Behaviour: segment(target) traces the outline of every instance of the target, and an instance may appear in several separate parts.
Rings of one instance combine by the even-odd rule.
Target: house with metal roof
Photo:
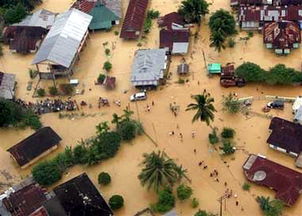
[[[113,25],[118,25],[122,16],[121,0],[77,0],[72,6],[72,8],[75,8],[92,16],[93,17],[89,27],[90,30],[109,29],[111,29]]]
[[[263,29],[263,41],[265,45],[268,49],[274,49],[275,53],[280,55],[285,54],[289,54],[291,51],[291,49],[295,49],[299,48],[299,44],[301,43],[301,34],[299,26],[296,22],[290,21],[282,21],[278,22],[273,22],[265,23]]]
[[[207,66],[208,72],[210,74],[220,74],[222,69],[221,68],[221,64],[217,63],[212,63],[208,64],[208,68]]]
[[[85,44],[86,40],[88,36],[88,27],[93,17],[89,15],[76,9],[70,9],[70,10],[58,15],[56,18],[54,23],[49,32],[43,41],[38,51],[33,60],[32,64],[35,64],[38,71],[40,79],[54,79],[58,76],[67,76],[69,77],[73,74],[75,62],[79,59],[79,54]]]
[[[188,29],[178,30],[171,30],[161,29],[160,32],[160,43],[159,47],[162,48],[166,48],[170,51],[173,56],[173,54],[177,55],[181,54],[185,54],[188,52],[189,46],[189,31]]]
[[[7,150],[15,160],[21,168],[25,168],[57,148],[61,140],[61,137],[53,130],[49,127],[45,127],[40,129],[33,134],[28,137],[10,148]]]
[[[140,49],[142,50],[137,50],[134,57],[134,61],[132,66],[132,70],[131,81],[133,85],[138,88],[155,88],[159,85],[163,83],[164,79],[164,75],[166,74],[168,66],[168,57],[166,53],[168,51],[165,49]]]
[[[47,10],[43,9],[41,9],[26,17],[19,23],[13,24],[13,26],[21,26],[36,27],[40,27],[46,29],[50,29],[53,24],[54,24],[55,20],[55,18],[57,14]]]
[[[16,75],[14,74],[12,74],[0,72],[0,98],[9,99],[13,99],[15,95],[16,77]]]
[[[243,168],[244,174],[249,181],[259,185],[264,186],[271,189],[275,191],[276,193],[275,197],[285,203],[285,205],[290,206],[294,205],[298,200],[300,196],[302,189],[302,174],[292,169],[288,168],[270,160],[269,160],[262,156],[251,154],[247,159],[244,164],[242,168]]]
[[[159,18],[157,22],[159,26],[159,27],[168,29],[173,30],[185,29],[186,23],[183,16],[181,15],[177,12],[171,12]]]
[[[138,39],[141,33],[143,26],[145,18],[146,11],[148,6],[149,0],[130,0],[125,17],[123,23],[121,31],[120,38],[127,39]]]

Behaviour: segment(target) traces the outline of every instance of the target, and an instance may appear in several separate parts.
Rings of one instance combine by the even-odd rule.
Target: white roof
[[[56,17],[55,22],[40,47],[32,63],[32,64],[36,64],[45,61],[50,61],[68,68],[71,64],[74,58],[77,53],[78,49],[92,19],[92,16],[89,15],[76,9],[72,9],[68,11],[61,14]]]
[[[54,23],[56,14],[50,11],[43,9],[41,9],[28,16],[19,23],[13,25],[16,26],[24,26],[37,27],[41,27],[47,29],[49,29],[53,24]]]
[[[296,111],[297,111],[302,104],[302,96],[298,96],[295,101],[292,107],[293,110]]]

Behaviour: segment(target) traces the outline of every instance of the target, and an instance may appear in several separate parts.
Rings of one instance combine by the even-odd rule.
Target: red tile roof
[[[42,203],[47,200],[45,195],[45,191],[39,186],[35,184],[31,184],[11,194],[7,197],[2,200],[3,203],[5,207],[12,215],[13,216],[27,216],[42,206]]]
[[[160,32],[160,48],[164,48],[168,47],[170,51],[172,51],[173,45],[173,43],[178,42],[189,42],[189,31],[187,30],[169,30],[161,29]]]
[[[130,0],[124,20],[123,25],[121,31],[120,38],[129,39],[136,39],[139,37],[144,23],[146,10],[148,5],[148,0]]]
[[[244,173],[247,179],[250,181],[260,185],[265,186],[272,189],[276,192],[276,198],[282,201],[289,206],[293,205],[298,199],[300,195],[300,191],[302,191],[302,174],[296,171],[281,165],[269,160],[256,155],[251,154],[246,161],[243,166]]]
[[[75,2],[74,3],[74,4],[70,7],[75,8],[82,11],[82,12],[89,13],[94,7],[96,3],[97,2],[91,1],[83,0],[79,0]]]
[[[301,41],[301,35],[299,26],[297,23],[290,21],[286,21],[282,22],[277,22],[267,23],[264,25],[263,32],[263,39],[264,43],[269,43],[273,44],[273,48],[278,49],[293,48],[293,44],[296,43],[300,43]]]
[[[165,16],[159,18],[158,23],[160,28],[161,27],[168,27],[166,28],[170,29],[172,28],[172,24],[174,23],[180,25],[185,25],[185,22],[183,16],[182,17],[179,13],[175,12],[171,12],[173,13],[166,14]]]
[[[271,144],[289,151],[299,154],[302,150],[302,126],[298,124],[276,117],[274,117],[271,122],[269,128],[272,131],[267,141],[267,143]]]

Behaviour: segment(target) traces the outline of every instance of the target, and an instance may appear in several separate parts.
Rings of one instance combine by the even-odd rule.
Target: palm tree
[[[222,49],[225,49],[225,44],[224,46],[225,39],[225,35],[220,32],[215,32],[217,31],[213,32],[212,31],[210,38],[211,44],[210,42],[210,47],[215,47],[215,51],[216,49],[219,53]]]
[[[191,97],[196,101],[196,103],[192,103],[188,105],[186,111],[191,110],[197,110],[197,111],[192,120],[192,122],[195,122],[196,120],[205,121],[207,125],[210,125],[210,121],[213,121],[214,119],[214,112],[216,112],[216,109],[215,109],[213,104],[214,100],[206,90],[205,89],[202,95],[195,95]]]
[[[122,119],[122,118],[115,113],[112,115],[113,118],[111,122],[111,123],[116,125],[116,128],[118,128],[120,123]]]
[[[200,25],[202,16],[209,13],[208,6],[210,5],[204,0],[185,0],[181,2],[181,5],[178,11],[185,19],[187,22],[192,23],[196,23]]]
[[[138,177],[144,187],[146,184],[148,189],[153,188],[157,193],[161,187],[162,188],[166,186],[173,186],[174,183],[180,180],[185,172],[180,172],[178,167],[172,159],[168,157],[166,153],[160,151],[156,153],[154,152],[153,152],[149,154],[145,154],[143,155],[144,159],[142,163],[144,167]]]
[[[267,211],[270,207],[270,197],[258,196],[256,200],[259,204],[261,209],[264,211]]]
[[[134,112],[128,109],[124,109],[123,112],[125,113],[121,116],[123,120],[129,121],[131,116],[135,113]]]

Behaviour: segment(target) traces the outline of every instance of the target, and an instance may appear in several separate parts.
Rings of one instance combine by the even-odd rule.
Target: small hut
[[[114,77],[106,76],[106,79],[104,81],[104,86],[108,89],[114,89],[116,85],[116,78]]]
[[[183,63],[177,66],[177,73],[180,75],[187,75],[189,72],[189,65],[185,63]]]
[[[208,73],[211,74],[220,74],[221,72],[221,64],[217,63],[210,63],[212,64],[208,64]]]

